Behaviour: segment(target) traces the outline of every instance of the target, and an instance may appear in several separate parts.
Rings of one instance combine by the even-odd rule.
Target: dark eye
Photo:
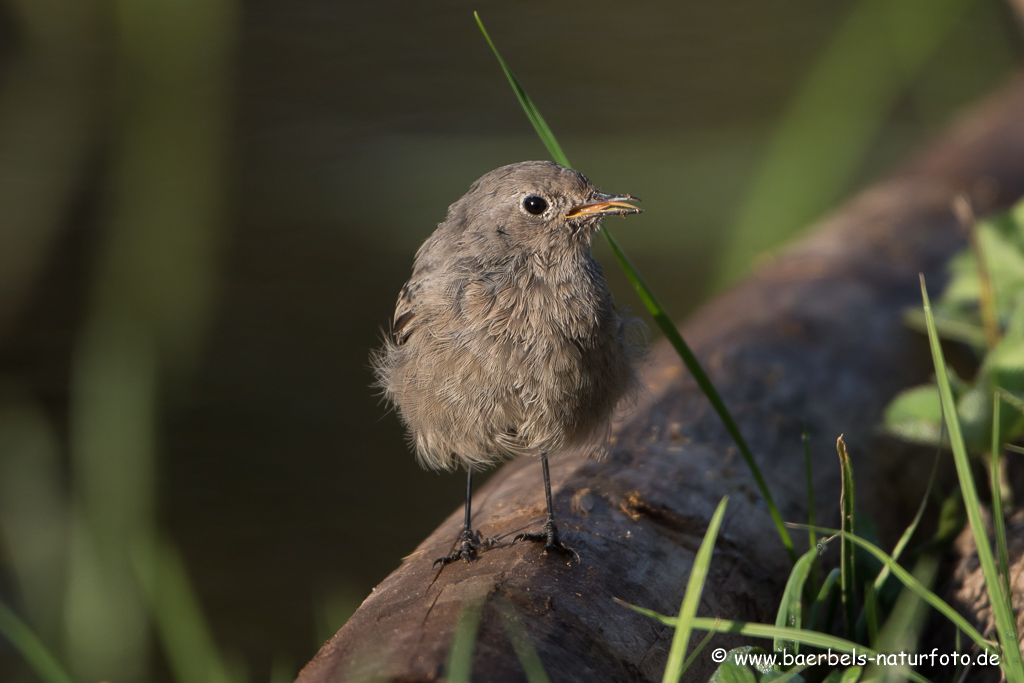
[[[535,195],[530,195],[524,199],[523,204],[524,209],[529,213],[535,215],[543,214],[548,209],[548,202],[542,197]]]

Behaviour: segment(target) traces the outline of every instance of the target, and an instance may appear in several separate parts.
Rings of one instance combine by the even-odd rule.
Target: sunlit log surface
[[[579,551],[579,562],[543,555],[531,544],[497,547],[472,564],[456,563],[437,573],[430,561],[448,553],[461,527],[461,508],[442,524],[375,591],[299,675],[302,683],[380,678],[405,681],[438,680],[442,675],[461,603],[474,597],[486,600],[473,662],[474,675],[489,681],[523,680],[524,675],[495,604],[511,605],[551,680],[647,681],[661,678],[673,631],[613,602],[613,596],[672,615],[678,610],[690,566],[712,511],[723,496],[731,496],[699,614],[771,623],[790,563],[751,476],[712,409],[668,346],[655,347],[645,373],[650,390],[619,428],[605,460],[566,455],[551,461],[555,500],[566,542]],[[850,201],[801,242],[704,307],[682,329],[741,426],[786,520],[807,521],[806,478],[800,434],[804,424],[811,433],[817,506],[824,522],[835,523],[839,481],[834,441],[844,433],[857,472],[858,504],[875,513],[884,540],[907,518],[903,507],[917,504],[908,491],[925,479],[903,449],[873,435],[883,408],[896,391],[929,378],[931,363],[923,338],[903,327],[902,309],[920,303],[918,273],[925,273],[933,293],[945,282],[945,262],[964,242],[950,206],[954,196],[967,192],[979,213],[1006,206],[1024,193],[1024,81],[1019,80],[975,109],[938,141],[888,179]],[[522,528],[539,526],[545,513],[539,461],[522,460],[504,467],[477,493],[474,523],[486,535],[509,539]],[[692,680],[708,680],[713,648],[737,645],[735,638],[717,637],[696,662]],[[806,547],[806,534],[793,532],[799,547]]]

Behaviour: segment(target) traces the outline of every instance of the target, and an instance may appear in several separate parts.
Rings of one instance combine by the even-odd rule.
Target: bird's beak
[[[595,193],[589,202],[576,206],[566,214],[566,218],[595,217],[610,215],[625,215],[641,213],[642,209],[626,202],[630,201],[640,201],[639,199],[628,194],[618,195]]]

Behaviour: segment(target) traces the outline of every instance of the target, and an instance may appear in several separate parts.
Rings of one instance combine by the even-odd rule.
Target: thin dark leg
[[[554,508],[550,480],[548,459],[546,453],[542,453],[541,458],[547,510],[547,517],[541,533],[520,533],[514,538],[513,543],[520,540],[527,540],[535,542],[546,542],[543,551],[546,555],[550,550],[565,554],[575,554],[573,550],[560,542],[554,517]]]
[[[492,538],[481,539],[479,532],[474,532],[471,526],[472,508],[472,489],[473,471],[471,467],[467,467],[467,477],[464,528],[460,537],[460,546],[449,555],[435,560],[434,565],[440,564],[444,566],[461,559],[468,563],[476,558],[479,550],[491,547],[495,542]]]
[[[467,482],[466,489],[465,512],[464,531],[471,531],[471,518],[472,496],[472,489],[473,471],[471,467],[467,467]]]
[[[547,510],[547,521],[554,524],[554,509],[551,490],[549,468],[549,464],[546,454],[542,454],[541,458]]]

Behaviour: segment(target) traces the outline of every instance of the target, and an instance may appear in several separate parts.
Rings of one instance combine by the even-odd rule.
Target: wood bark
[[[698,614],[772,623],[790,563],[754,481],[716,414],[671,349],[662,343],[653,350],[645,374],[649,389],[636,408],[618,424],[607,458],[567,455],[552,459],[554,498],[564,540],[579,552],[579,560],[542,555],[538,546],[524,542],[487,550],[476,562],[433,569],[432,560],[448,553],[461,529],[461,508],[439,527],[371,595],[298,676],[301,683],[367,680],[431,681],[441,679],[460,608],[468,599],[485,601],[473,663],[475,680],[524,681],[524,673],[504,626],[513,613],[552,681],[654,681],[662,676],[673,631],[614,602],[614,598],[675,615],[709,517],[723,495],[731,497]],[[934,295],[941,290],[949,257],[964,243],[950,203],[965,192],[980,212],[1003,207],[1024,194],[1024,80],[1019,79],[972,111],[933,145],[885,181],[865,191],[819,225],[811,235],[700,310],[682,329],[747,438],[786,521],[807,521],[807,490],[801,434],[805,425],[812,438],[814,488],[821,522],[837,523],[839,473],[834,442],[843,433],[853,458],[860,504],[877,518],[883,539],[892,538],[918,499],[907,492],[924,481],[910,450],[876,435],[883,406],[901,389],[926,381],[932,369],[925,339],[903,325],[903,309],[920,303],[918,273],[924,273]],[[506,542],[522,529],[536,530],[545,515],[540,463],[521,459],[502,468],[475,497],[474,526]],[[737,638],[717,636],[695,663],[692,680],[706,680],[715,667],[709,656],[714,648],[736,646]],[[807,548],[806,532],[791,532],[801,548]]]

